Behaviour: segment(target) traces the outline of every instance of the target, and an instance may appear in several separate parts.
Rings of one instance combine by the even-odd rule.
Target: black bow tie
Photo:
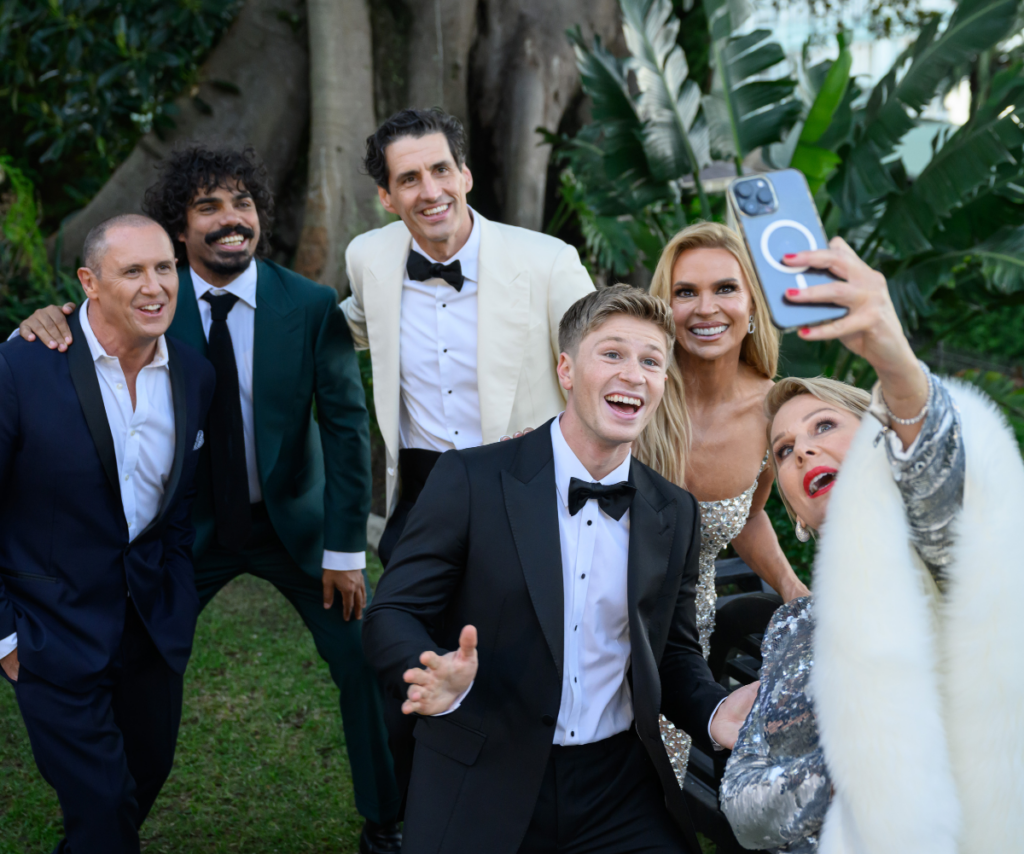
[[[454,288],[461,292],[464,280],[460,261],[456,260],[446,265],[432,261],[423,255],[415,251],[411,251],[407,263],[407,271],[410,278],[417,281],[424,281],[434,278],[441,278]]]
[[[568,506],[571,516],[576,515],[589,499],[593,498],[597,500],[600,507],[606,514],[616,520],[620,520],[623,515],[630,505],[636,491],[635,487],[624,481],[615,484],[603,485],[599,483],[591,483],[575,478],[571,478],[569,492]]]

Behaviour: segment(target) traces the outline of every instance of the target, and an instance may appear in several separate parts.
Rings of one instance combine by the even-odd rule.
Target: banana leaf
[[[711,208],[699,177],[700,170],[710,163],[710,137],[706,122],[700,114],[701,94],[699,86],[688,78],[688,66],[684,52],[677,43],[680,22],[673,13],[671,0],[620,0],[623,17],[623,33],[631,56],[625,61],[635,74],[639,91],[638,112],[643,121],[642,142],[651,174],[657,180],[668,181],[692,174],[704,216],[711,218]]]
[[[961,0],[943,31],[939,34],[940,19],[935,17],[923,26],[914,44],[903,53],[891,70],[874,87],[863,114],[863,122],[850,149],[841,153],[844,161],[828,185],[829,194],[849,222],[863,220],[874,203],[888,193],[896,191],[883,162],[892,152],[908,131],[917,125],[919,113],[934,97],[939,87],[952,71],[978,53],[990,48],[1007,35],[1016,20],[1018,0]]]
[[[738,171],[742,170],[742,159],[756,148],[778,142],[799,117],[803,107],[794,96],[796,81],[788,76],[765,80],[766,74],[785,60],[784,52],[768,30],[761,29],[739,36],[731,35],[741,23],[746,11],[727,0],[704,0],[704,7],[712,43],[712,59],[715,71],[711,93],[704,97],[705,110],[711,129],[712,147],[721,156],[735,159]]]

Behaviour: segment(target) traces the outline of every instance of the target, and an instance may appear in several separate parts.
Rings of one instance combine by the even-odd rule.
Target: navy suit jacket
[[[192,348],[168,338],[167,343],[175,422],[175,452],[172,470],[156,519],[130,543],[122,504],[114,446],[94,365],[76,312],[69,320],[77,345],[64,354],[18,338],[0,345],[0,639],[17,631],[19,661],[32,673],[67,690],[86,691],[95,686],[119,652],[129,594],[157,648],[174,672],[183,673],[189,657],[198,612],[191,553],[194,531],[190,518],[194,475],[200,450],[195,447],[212,398],[215,379],[212,366]]]

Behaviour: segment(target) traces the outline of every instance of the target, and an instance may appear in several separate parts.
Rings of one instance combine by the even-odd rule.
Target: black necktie
[[[569,492],[568,506],[571,516],[576,515],[583,507],[589,499],[593,498],[597,500],[600,508],[609,516],[619,521],[630,505],[636,491],[635,487],[624,481],[614,484],[605,485],[598,483],[591,483],[575,478],[571,478]]]
[[[209,415],[209,434],[217,540],[220,545],[232,551],[242,550],[252,529],[238,374],[231,336],[226,321],[229,312],[239,297],[229,293],[215,295],[209,291],[201,297],[211,305],[212,316],[208,344],[208,356],[215,369],[216,385]]]
[[[441,278],[454,288],[461,292],[464,280],[461,269],[461,262],[456,260],[446,265],[432,261],[423,255],[415,251],[411,251],[407,263],[407,271],[410,278],[417,281],[424,281],[434,278]]]

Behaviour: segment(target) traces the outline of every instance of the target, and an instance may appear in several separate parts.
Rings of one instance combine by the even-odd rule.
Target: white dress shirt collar
[[[214,290],[226,292],[233,294],[253,309],[256,309],[256,297],[258,270],[256,262],[252,260],[246,269],[233,281],[223,288],[218,288],[208,283],[190,265],[190,270],[194,289],[197,300],[209,291]]]
[[[108,354],[99,341],[91,327],[88,315],[89,300],[87,298],[82,304],[79,314],[80,323],[94,363],[103,359],[118,361],[117,357]],[[168,355],[165,335],[161,335],[157,340],[155,355],[147,367],[161,367],[168,364]]]
[[[563,506],[568,507],[570,482],[573,477],[588,483],[598,482],[604,485],[620,483],[629,479],[631,453],[628,453],[623,463],[602,479],[595,481],[568,444],[560,428],[560,422],[564,412],[552,421],[551,431],[555,471],[556,489]]]
[[[457,260],[460,262],[462,274],[464,278],[479,284],[478,278],[480,243],[480,217],[469,208],[473,223],[470,235],[463,247],[450,258],[445,264],[450,264]],[[425,252],[414,238],[412,242],[412,250],[423,255],[433,262],[432,258]]]

